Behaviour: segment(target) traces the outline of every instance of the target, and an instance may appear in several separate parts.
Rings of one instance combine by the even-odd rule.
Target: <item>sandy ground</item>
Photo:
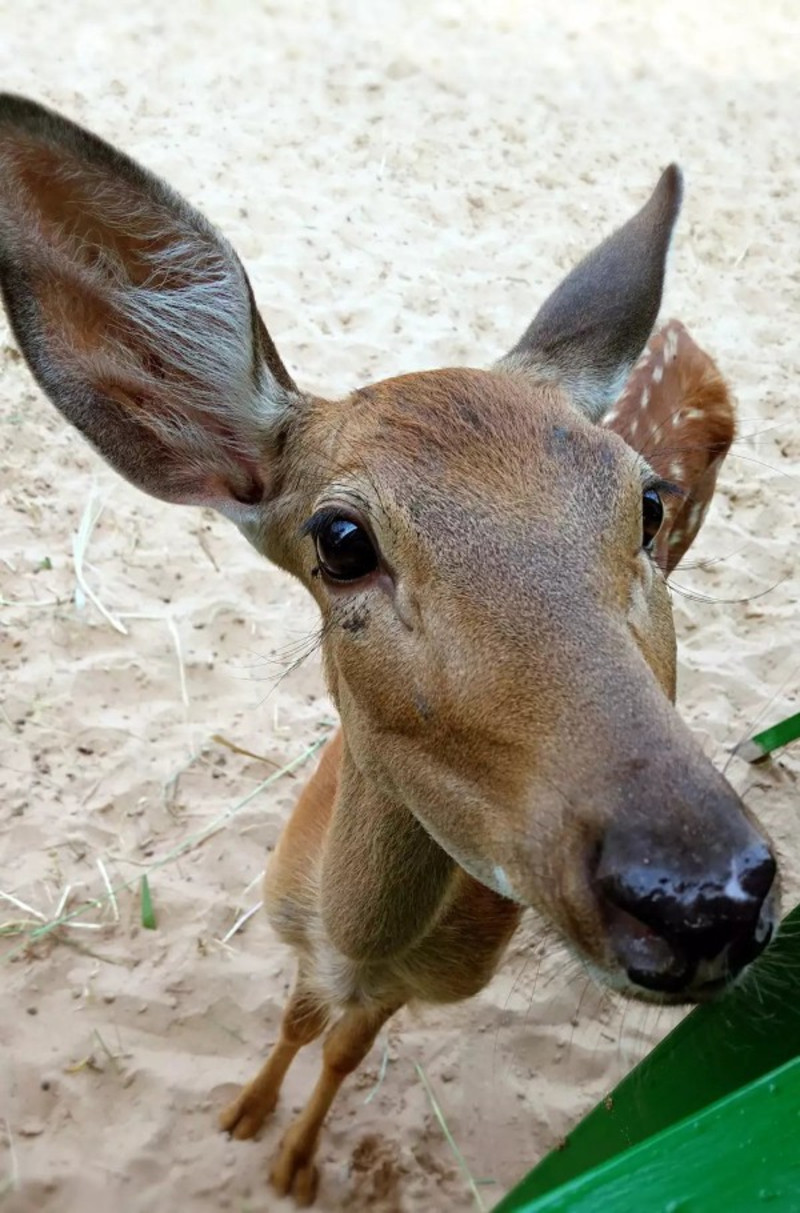
[[[1,84],[64,108],[166,176],[219,223],[243,254],[275,339],[302,384],[332,393],[389,373],[451,363],[485,364],[513,341],[561,270],[640,202],[669,158],[685,165],[688,189],[666,303],[718,357],[740,400],[741,433],[698,546],[675,579],[682,710],[718,762],[755,721],[797,710],[797,501],[800,278],[797,208],[800,24],[791,4],[705,3],[406,3],[141,3],[129,7],[86,0],[4,6],[0,21]],[[3,965],[0,983],[0,1190],[13,1213],[279,1209],[264,1183],[268,1156],[316,1073],[313,1050],[298,1061],[275,1119],[257,1144],[231,1144],[215,1131],[215,1114],[273,1040],[293,961],[258,913],[230,934],[258,898],[257,880],[305,773],[283,774],[246,804],[242,801],[331,727],[317,655],[279,678],[316,625],[301,589],[263,563],[221,519],[149,501],[106,471],[33,388],[4,328],[0,329],[0,874]],[[398,1016],[343,1094],[322,1141],[321,1209],[462,1210],[474,1204],[415,1068],[423,1067],[488,1209],[676,1018],[602,997],[523,930],[492,986],[470,1003]],[[800,871],[797,748],[756,773],[734,760],[729,774],[779,838],[791,891]],[[99,505],[103,511],[86,547],[82,575],[121,626],[116,629],[77,588],[72,536]],[[143,931],[134,892],[105,893],[148,872],[158,930]],[[31,946],[27,931],[96,898],[105,899]]]

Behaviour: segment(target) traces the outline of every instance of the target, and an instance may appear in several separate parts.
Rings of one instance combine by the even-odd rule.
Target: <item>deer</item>
[[[220,1128],[237,1139],[254,1138],[276,1104],[284,1077],[299,1050],[322,1036],[322,1071],[307,1103],[281,1140],[269,1175],[274,1189],[308,1206],[317,1193],[316,1147],[331,1104],[388,1019],[408,1002],[450,1003],[471,997],[489,982],[524,912],[532,909],[601,984],[631,998],[689,1005],[714,998],[740,979],[775,934],[780,896],[775,852],[766,831],[713,764],[676,709],[676,637],[667,578],[695,537],[736,427],[731,396],[716,365],[677,320],[656,331],[672,234],[682,202],[682,173],[670,164],[641,208],[567,273],[510,351],[487,369],[449,368],[399,375],[327,401],[296,386],[261,318],[245,270],[228,242],[173,189],[100,138],[34,101],[7,94],[0,99],[0,287],[13,334],[36,381],[61,413],[125,479],[164,502],[212,507],[231,520],[259,554],[300,580],[319,606],[323,671],[341,719],[267,863],[263,897],[271,926],[297,956],[296,979],[274,1044],[258,1074],[220,1116]]]

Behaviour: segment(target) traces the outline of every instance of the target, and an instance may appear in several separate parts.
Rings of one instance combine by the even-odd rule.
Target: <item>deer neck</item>
[[[336,797],[323,860],[322,881],[322,914],[326,930],[335,946],[352,960],[381,960],[401,953],[422,939],[433,928],[448,905],[460,869],[427,832],[411,811],[371,776],[357,767],[344,737]]]

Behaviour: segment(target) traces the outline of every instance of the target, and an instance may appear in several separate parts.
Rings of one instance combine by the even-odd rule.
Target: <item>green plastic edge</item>
[[[777,748],[787,745],[794,741],[800,739],[800,712],[792,715],[754,736],[751,741],[765,756]]]
[[[800,1055],[800,905],[784,921],[776,940],[749,974],[747,980],[721,1000],[695,1009],[619,1084],[610,1097],[598,1104],[565,1140],[561,1147],[551,1152],[496,1206],[495,1213],[516,1213],[534,1200],[696,1113]]]
[[[795,1059],[692,1117],[554,1191],[520,1207],[520,1213],[639,1213],[718,1213],[753,1213],[763,1207],[771,1213],[799,1213],[800,1197],[800,1059]]]

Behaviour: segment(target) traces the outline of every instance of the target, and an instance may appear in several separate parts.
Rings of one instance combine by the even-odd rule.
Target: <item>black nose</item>
[[[595,876],[612,943],[631,980],[646,988],[670,993],[685,990],[704,973],[707,987],[721,986],[737,974],[765,948],[773,932],[773,911],[766,903],[776,875],[776,863],[767,846],[760,841],[732,858],[718,874],[686,875],[663,861],[614,863],[615,846],[603,847]]]

